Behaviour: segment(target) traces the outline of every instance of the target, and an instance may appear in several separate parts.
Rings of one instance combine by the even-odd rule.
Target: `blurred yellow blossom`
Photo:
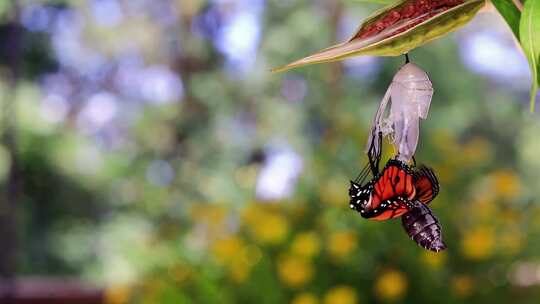
[[[463,255],[468,258],[472,260],[481,260],[489,258],[492,255],[495,243],[494,236],[494,232],[492,228],[486,227],[479,227],[466,231],[463,237],[461,247]]]
[[[256,224],[259,220],[259,219],[263,217],[265,213],[270,212],[274,212],[270,210],[268,211],[264,209],[268,209],[270,208],[266,208],[261,204],[256,202],[252,202],[241,212],[242,221],[247,224],[250,225]]]
[[[229,262],[237,257],[245,245],[243,240],[236,236],[231,236],[226,238],[220,239],[215,242],[212,248],[212,252],[217,261],[223,264],[229,263]]]
[[[282,242],[286,237],[288,233],[288,223],[285,217],[277,214],[270,214],[261,218],[259,224],[251,228],[256,238],[262,243],[274,244],[278,244]]]
[[[251,266],[243,260],[241,259],[235,259],[228,265],[229,271],[229,273],[232,279],[236,282],[240,283],[244,282],[247,278],[251,270]]]
[[[393,301],[401,299],[405,294],[407,290],[408,284],[407,280],[404,274],[399,271],[395,270],[386,271],[379,276],[375,284],[375,292],[377,296],[381,299],[386,300]]]
[[[226,267],[232,279],[236,282],[243,282],[249,274],[252,266],[258,262],[260,258],[260,251],[259,251],[251,246],[247,246],[243,240],[236,236],[231,236],[226,238],[220,239],[215,242],[212,248],[212,252],[217,262]]]
[[[453,278],[452,277],[451,283],[452,291],[456,296],[461,297],[466,297],[470,295],[472,293],[474,285],[473,279],[469,276],[464,275],[460,275]]]
[[[299,234],[295,237],[291,246],[292,253],[306,258],[310,258],[315,256],[319,253],[320,249],[320,242],[319,238],[316,233],[312,232],[305,232]]]
[[[441,268],[445,263],[447,259],[447,256],[446,252],[439,252],[437,253],[429,251],[423,251],[421,255],[422,261],[427,265],[433,268]]]
[[[105,290],[104,301],[105,304],[121,304],[128,303],[129,300],[131,295],[131,289],[129,286],[123,285],[115,285],[111,286]]]
[[[338,286],[331,289],[325,294],[324,299],[324,304],[354,304],[358,303],[358,300],[356,292],[352,287],[348,286]]]
[[[313,267],[311,263],[304,259],[294,256],[285,256],[280,258],[278,262],[278,274],[280,278],[287,286],[292,287],[299,287],[305,285],[309,281],[310,281],[314,273]]]
[[[347,257],[357,246],[357,234],[353,231],[341,231],[330,234],[328,241],[328,250],[331,256],[335,258],[341,259]]]
[[[272,206],[263,206],[257,203],[254,203],[243,211],[242,218],[246,225],[247,224],[249,230],[257,241],[264,244],[270,244],[275,245],[284,241],[289,232],[289,224],[286,218],[281,214]]]
[[[490,142],[483,138],[479,137],[475,137],[464,144],[461,150],[461,153],[457,154],[457,155],[461,156],[463,165],[470,165],[489,162],[493,157],[493,148]]]
[[[307,292],[303,292],[305,293],[301,293],[294,297],[292,301],[291,300],[291,304],[318,304],[318,300],[316,296],[311,293]]]
[[[505,199],[511,200],[516,198],[520,196],[522,191],[521,187],[521,183],[519,178],[513,171],[505,169],[506,170],[500,170],[492,174],[491,177],[493,182],[492,186],[492,190],[496,192],[499,196]]]

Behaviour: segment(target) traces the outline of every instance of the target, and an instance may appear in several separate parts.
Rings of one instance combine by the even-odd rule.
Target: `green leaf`
[[[468,23],[485,4],[485,0],[467,0],[446,10],[436,10],[422,16],[411,18],[407,17],[400,22],[394,23],[385,28],[383,21],[397,13],[399,19],[400,14],[417,4],[412,0],[401,0],[392,5],[388,6],[377,11],[365,20],[352,38],[345,42],[338,44],[286,65],[272,70],[274,72],[280,72],[299,67],[314,64],[332,62],[355,56],[365,55],[380,56],[399,56],[440,37],[444,36]],[[378,28],[373,35],[362,35],[371,32],[373,28]],[[377,24],[382,24],[380,28]]]
[[[530,106],[531,112],[535,112],[535,101],[539,84],[539,78],[540,42],[540,0],[527,0],[522,11],[522,16],[520,24],[520,31],[521,43],[530,65],[532,74],[532,81]]]
[[[498,11],[502,16],[510,27],[515,36],[519,41],[520,37],[520,25],[521,13],[514,3],[510,0],[492,0],[493,5],[495,6]]]

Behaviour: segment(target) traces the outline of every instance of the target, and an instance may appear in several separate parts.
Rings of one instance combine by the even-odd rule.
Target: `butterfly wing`
[[[390,160],[384,169],[379,179],[375,182],[373,195],[372,208],[377,208],[379,204],[383,202],[383,201],[392,200],[398,197],[410,199],[414,198],[416,192],[414,184],[414,178],[413,173],[405,163],[395,160]]]
[[[414,177],[414,185],[416,189],[416,195],[415,199],[425,204],[429,204],[437,195],[440,189],[438,180],[435,174],[432,169],[424,166],[422,166],[415,172]]]
[[[380,175],[374,179],[374,185],[369,202],[366,207],[363,216],[370,219],[381,221],[401,216],[409,210],[410,201],[415,195],[416,191],[414,185],[414,178],[413,173],[405,163],[395,160],[390,160]]]
[[[372,210],[368,213],[366,217],[372,220],[382,221],[394,218],[399,217],[408,212],[411,207],[412,203],[408,200],[402,197],[398,197],[392,200],[388,200],[381,203],[378,208]]]

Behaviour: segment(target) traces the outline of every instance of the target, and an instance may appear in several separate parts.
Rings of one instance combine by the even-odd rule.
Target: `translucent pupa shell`
[[[426,72],[416,65],[411,63],[406,63],[395,75],[392,82],[380,104],[379,108],[374,119],[368,143],[368,153],[373,153],[380,156],[380,146],[372,144],[380,142],[380,136],[388,136],[391,140],[398,153],[397,158],[402,161],[407,162],[411,160],[415,153],[418,142],[419,134],[419,123],[420,119],[426,119],[428,114],[433,94],[433,87]],[[390,100],[391,101],[390,112],[386,113]]]

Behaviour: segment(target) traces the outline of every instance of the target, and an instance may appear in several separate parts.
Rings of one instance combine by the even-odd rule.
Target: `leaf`
[[[349,57],[361,55],[390,56],[398,56],[404,54],[413,49],[445,35],[468,23],[485,4],[485,0],[446,0],[428,3],[437,7],[424,12],[426,0],[401,0],[395,4],[384,8],[376,12],[365,20],[352,38],[345,42],[331,47],[282,67],[274,69],[273,72],[280,72],[302,66],[319,63],[323,63],[341,60]]]
[[[493,4],[505,20],[518,40],[519,42],[520,36],[520,25],[521,13],[514,3],[510,0],[491,0]]]
[[[357,2],[370,3],[379,4],[383,4],[387,5],[396,2],[393,0],[350,0],[350,2]]]
[[[520,24],[520,31],[521,43],[531,69],[532,77],[530,108],[531,112],[535,112],[535,101],[539,83],[539,76],[540,69],[539,65],[540,55],[540,0],[527,0],[522,11],[522,16]]]

